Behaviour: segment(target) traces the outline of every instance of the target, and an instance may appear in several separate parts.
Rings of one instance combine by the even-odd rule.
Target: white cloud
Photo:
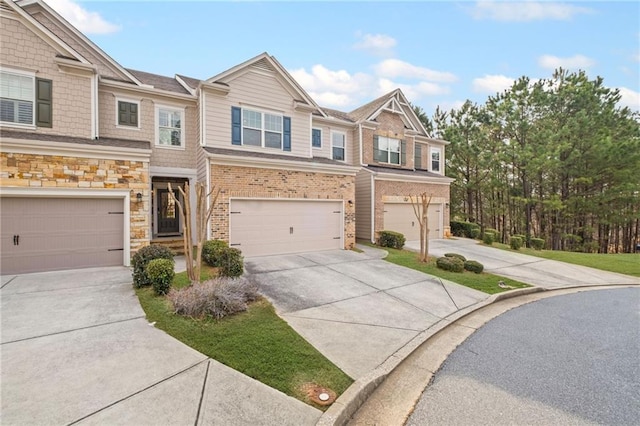
[[[376,74],[385,78],[397,78],[399,77],[411,79],[416,79],[440,82],[453,82],[457,80],[457,78],[454,74],[447,72],[436,71],[423,67],[416,66],[404,61],[397,59],[388,59],[381,62],[374,67]]]
[[[87,34],[106,34],[116,32],[120,30],[119,26],[112,23],[108,22],[96,12],[88,11],[78,4],[71,0],[47,0],[47,4],[55,10],[81,32]]]
[[[570,20],[574,15],[593,13],[593,9],[557,2],[524,1],[510,2],[504,1],[500,2],[496,1],[478,1],[473,8],[470,9],[471,15],[476,19],[489,19],[508,22],[521,22],[539,20]]]
[[[577,54],[573,56],[564,58],[551,55],[544,55],[538,58],[538,63],[541,67],[554,70],[560,67],[567,69],[588,69],[597,63],[592,59],[580,54]]]
[[[352,46],[357,49],[364,50],[377,55],[385,55],[390,53],[397,43],[393,37],[385,34],[365,34],[360,36],[360,41]]]
[[[621,97],[619,104],[624,107],[628,107],[632,110],[636,111],[640,111],[640,92],[635,91],[631,89],[625,87],[621,87],[618,89]]]
[[[432,96],[448,94],[450,91],[448,87],[442,86],[428,82],[420,82],[416,84],[404,84],[395,82],[385,78],[380,78],[378,81],[377,96],[380,96],[393,90],[400,88],[409,100],[410,101],[421,98],[425,96]]]
[[[484,77],[476,78],[472,81],[472,90],[477,93],[481,93],[488,94],[492,95],[503,91],[511,87],[514,83],[515,79],[502,75],[485,75]]]

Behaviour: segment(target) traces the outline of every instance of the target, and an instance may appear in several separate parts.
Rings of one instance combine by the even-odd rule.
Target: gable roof
[[[174,78],[146,72],[130,69],[126,69],[143,84],[152,86],[157,89],[183,94],[192,94]]]
[[[265,52],[212,77],[206,80],[206,83],[220,83],[225,84],[235,76],[250,67],[254,67],[259,68],[273,72],[286,84],[294,96],[295,101],[306,105],[311,108],[316,110],[321,116],[327,116],[320,107],[306,92],[279,62],[272,56]]]
[[[35,7],[63,26],[66,30],[76,38],[76,41],[83,45],[98,58],[102,59],[104,63],[118,72],[123,77],[138,85],[142,85],[142,83],[101,49],[54,10],[42,0],[17,0],[15,3],[24,13],[30,16],[35,21],[44,27],[45,25],[39,22],[36,17],[32,16],[30,12],[25,9],[28,7]],[[8,0],[9,4],[13,1]],[[55,36],[61,39],[59,36]]]

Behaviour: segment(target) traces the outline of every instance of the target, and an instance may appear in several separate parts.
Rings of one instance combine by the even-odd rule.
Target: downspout
[[[371,242],[375,244],[375,183],[374,174],[371,174],[371,235]]]
[[[99,128],[98,93],[98,76],[97,71],[94,71],[94,74],[91,78],[91,112],[92,116],[91,123],[91,139],[99,139]]]
[[[363,160],[363,149],[362,130],[362,123],[360,123],[358,124],[359,132],[359,145],[360,165],[364,165]]]
[[[206,104],[206,95],[201,86],[199,90],[200,100],[200,145],[202,150],[206,145],[206,124],[205,120]],[[210,172],[210,161],[207,155],[203,153],[205,160],[205,176],[206,182],[205,187],[208,195],[211,191]],[[211,240],[211,217],[207,223],[207,233],[206,231],[207,240]],[[207,206],[209,206],[211,202],[211,196],[207,195]]]

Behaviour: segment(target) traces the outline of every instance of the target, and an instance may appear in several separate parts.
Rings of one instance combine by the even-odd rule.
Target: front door
[[[157,189],[158,198],[157,207],[158,229],[158,234],[175,234],[179,232],[178,208],[175,204],[174,198],[170,197],[168,189]],[[174,191],[173,191],[177,198],[180,196]]]

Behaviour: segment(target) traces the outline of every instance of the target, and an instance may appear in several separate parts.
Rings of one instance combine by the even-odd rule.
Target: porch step
[[[176,256],[181,256],[185,254],[184,250],[183,239],[181,238],[177,239],[173,238],[161,238],[159,239],[155,239],[151,241],[151,245],[161,245],[168,248],[172,250]]]

